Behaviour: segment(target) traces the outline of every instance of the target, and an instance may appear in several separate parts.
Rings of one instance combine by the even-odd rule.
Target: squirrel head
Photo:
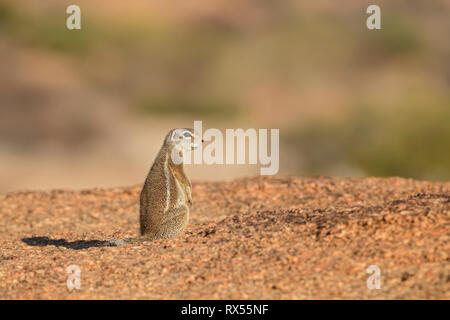
[[[187,128],[178,128],[170,131],[167,135],[165,139],[165,145],[172,149],[176,149],[182,151],[188,151],[193,150],[199,147],[198,143],[203,142],[199,136],[195,133],[193,129]]]

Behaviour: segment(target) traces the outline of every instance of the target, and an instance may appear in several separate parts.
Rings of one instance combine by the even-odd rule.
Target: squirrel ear
[[[175,136],[177,133],[176,129],[175,132],[174,130],[171,136],[171,139],[172,141],[175,140]]]

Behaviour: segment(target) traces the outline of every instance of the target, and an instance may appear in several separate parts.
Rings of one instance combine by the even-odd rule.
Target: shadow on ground
[[[95,240],[79,240],[71,242],[64,239],[51,239],[47,237],[32,237],[28,238],[23,238],[22,241],[27,244],[31,246],[48,246],[52,245],[58,247],[63,247],[76,250],[87,249],[93,247],[105,247],[116,246],[115,244],[109,241]]]

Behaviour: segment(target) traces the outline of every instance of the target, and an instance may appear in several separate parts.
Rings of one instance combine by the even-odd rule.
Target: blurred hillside
[[[280,128],[280,174],[356,176],[401,176],[435,180],[450,180],[450,2],[445,0],[423,1],[377,1],[382,11],[382,29],[370,31],[365,27],[366,7],[374,1],[263,1],[259,0],[174,2],[148,1],[77,1],[82,13],[82,29],[69,31],[65,28],[66,8],[72,1],[51,0],[45,2],[0,0],[0,191],[62,187],[73,188],[132,184],[142,182],[166,132],[173,127],[192,126],[193,120],[203,120],[204,128]],[[192,180],[220,180],[259,173],[255,166],[188,167]]]

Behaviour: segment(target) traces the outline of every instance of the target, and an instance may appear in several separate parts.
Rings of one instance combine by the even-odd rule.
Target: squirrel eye
[[[186,137],[190,138],[191,136],[192,135],[188,132],[184,132],[183,136],[184,134],[184,137]]]

